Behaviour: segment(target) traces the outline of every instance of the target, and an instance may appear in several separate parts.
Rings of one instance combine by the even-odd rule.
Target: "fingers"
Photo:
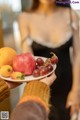
[[[66,104],[66,108],[68,108],[72,106],[72,100],[71,102],[70,98],[68,98]]]
[[[70,108],[70,113],[71,119],[69,120],[78,120],[79,109],[79,105],[77,104],[78,105],[71,103],[73,102],[67,102],[66,107],[66,108]]]
[[[73,115],[74,113],[78,114],[79,110],[79,105],[73,105],[71,106],[70,115]]]
[[[47,78],[54,81],[56,78],[56,74],[54,73],[49,76]]]
[[[67,102],[66,107],[67,109],[72,106],[72,102],[67,103],[69,102]]]
[[[78,120],[79,110],[79,105],[75,105],[71,106],[70,114],[71,118],[71,120]]]
[[[50,84],[51,86],[54,81],[55,81],[56,77],[55,73],[52,74],[52,75],[40,80],[40,81],[45,83],[46,84],[50,86]]]
[[[69,120],[78,120],[78,116],[80,107],[78,100],[77,103],[75,101],[71,101],[71,99],[69,97],[66,104],[66,108],[70,108],[70,113],[71,119]]]
[[[72,94],[72,91],[68,96],[68,98],[66,104],[66,108],[70,108],[70,112],[71,120],[79,120],[77,119],[79,112],[80,106],[80,102],[78,96],[76,94],[78,93]]]
[[[75,104],[70,101],[71,102],[67,102],[66,107],[66,108],[70,108],[70,115],[74,114],[75,112],[78,113],[80,108],[79,104]]]
[[[6,83],[10,89],[14,88],[20,85],[21,84],[23,83],[19,83],[13,82],[15,83],[11,82],[7,82],[6,80]]]
[[[69,120],[78,120],[78,115],[79,114],[75,113],[71,116],[71,119]]]
[[[57,78],[55,73],[54,73],[50,76],[49,80],[51,81],[51,86],[52,84],[56,79]]]

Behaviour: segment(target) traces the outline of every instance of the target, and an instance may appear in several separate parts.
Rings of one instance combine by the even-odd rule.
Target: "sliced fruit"
[[[2,66],[0,70],[0,74],[4,77],[10,77],[11,73],[13,72],[13,68],[9,65],[6,65]]]
[[[16,80],[20,80],[24,79],[24,74],[20,72],[12,72],[11,77],[11,78]]]

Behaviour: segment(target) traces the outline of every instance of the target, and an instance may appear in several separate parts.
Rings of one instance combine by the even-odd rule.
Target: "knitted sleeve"
[[[50,95],[50,90],[48,86],[42,82],[38,81],[33,81],[31,82],[30,82],[25,86],[23,94],[18,105],[16,106],[11,115],[10,120],[28,120],[26,119],[33,120],[31,119],[39,120],[37,119],[42,120],[48,120],[48,113],[49,113],[48,109],[49,111],[48,107],[48,103]]]
[[[0,102],[1,102],[6,98],[8,97],[10,93],[9,90],[8,86],[7,85],[4,80],[0,79]]]
[[[50,96],[50,89],[45,83],[38,81],[34,81],[30,82],[25,86],[23,94],[21,99],[19,103],[19,104],[23,102],[31,100],[39,103],[43,105],[47,108],[49,107],[48,104]]]

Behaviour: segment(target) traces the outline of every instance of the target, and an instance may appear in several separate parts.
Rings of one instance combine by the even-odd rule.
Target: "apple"
[[[14,71],[19,72],[20,72],[26,75],[30,75],[34,73],[33,72],[36,67],[36,62],[34,57],[31,53],[27,52],[29,53],[23,53],[19,55],[16,55],[13,60],[12,64]]]

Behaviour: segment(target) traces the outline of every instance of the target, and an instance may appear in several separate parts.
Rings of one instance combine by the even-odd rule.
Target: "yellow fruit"
[[[19,72],[12,72],[11,77],[12,78],[17,80],[21,80],[25,78],[24,77],[23,73]]]
[[[13,68],[9,65],[5,65],[1,67],[0,70],[0,74],[4,77],[10,77],[11,73],[13,72]]]
[[[0,68],[4,65],[11,65],[12,63],[12,61],[15,55],[16,56],[17,55],[16,51],[14,49],[7,47],[3,47],[1,48],[0,49]]]

